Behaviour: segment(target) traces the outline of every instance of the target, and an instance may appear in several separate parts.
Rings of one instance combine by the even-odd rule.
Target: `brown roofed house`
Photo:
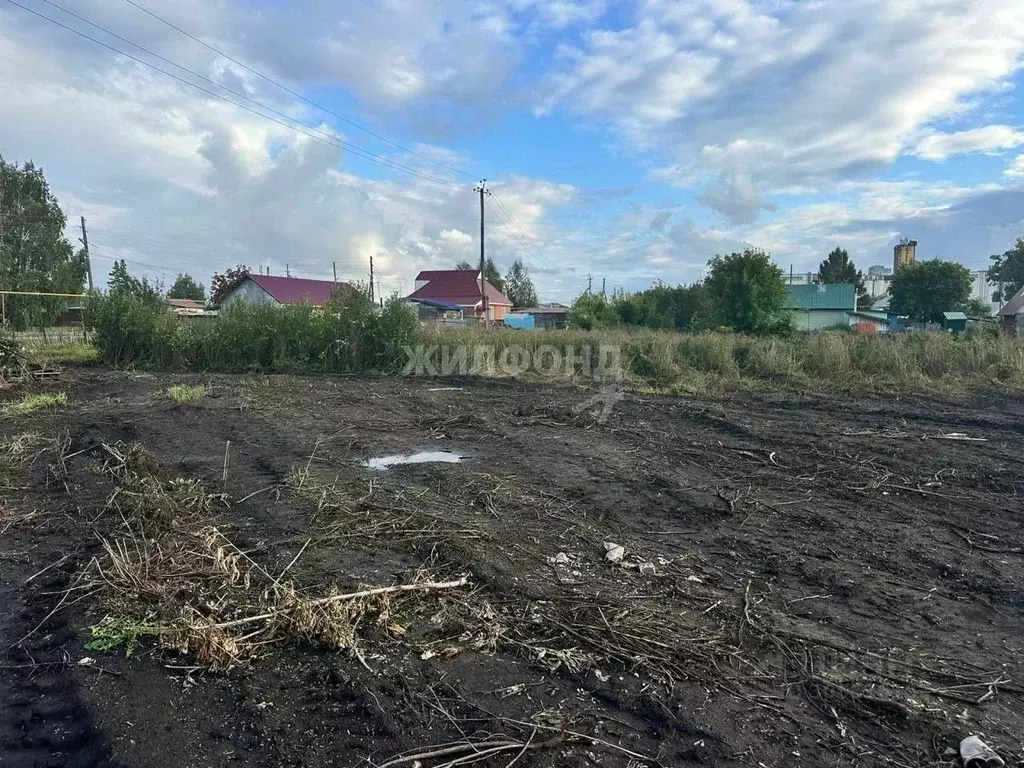
[[[419,273],[416,278],[414,292],[406,298],[410,301],[445,308],[460,308],[466,316],[482,317],[481,273],[477,270],[426,270]],[[483,281],[486,290],[488,319],[501,320],[512,307],[512,302],[487,281]]]

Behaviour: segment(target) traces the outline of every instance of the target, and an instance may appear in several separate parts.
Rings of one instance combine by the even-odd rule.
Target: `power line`
[[[157,271],[165,274],[168,270],[166,265],[161,266],[146,263],[127,258],[114,252],[103,246],[92,244],[92,248],[108,255],[103,260],[125,261],[126,263]]]
[[[444,162],[421,154],[374,132],[367,128],[302,95],[265,74],[236,59],[153,12],[132,0],[124,0],[129,4],[220,56],[228,60],[306,103],[383,142],[413,156],[449,169],[464,176],[472,177],[475,175]]]
[[[217,87],[247,100],[272,113],[310,129],[329,138],[325,139],[237,102],[166,70],[38,12],[14,0],[6,0],[11,4],[51,23],[123,56],[234,106],[325,144],[339,148],[346,148],[355,155],[386,167],[457,189],[464,189],[461,185],[414,169],[370,152],[360,147],[333,136],[249,97],[240,94],[214,82]],[[49,0],[44,1],[119,39],[124,39],[100,26],[62,8]],[[180,65],[169,62],[174,66],[208,82],[212,81]],[[127,41],[132,45],[164,61],[169,61],[143,47]]]
[[[536,242],[535,238],[529,235],[513,216],[498,196],[491,193],[497,203],[508,218],[519,231],[528,239]]]
[[[518,232],[511,227],[507,220],[500,218],[504,214],[501,214],[500,210],[495,208],[487,201],[487,206],[498,219],[498,223],[503,227],[510,237],[510,238],[521,246],[527,251],[533,253],[533,247],[526,241],[522,237]]]

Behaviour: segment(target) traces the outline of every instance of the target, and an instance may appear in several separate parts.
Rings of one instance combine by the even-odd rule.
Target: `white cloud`
[[[1024,144],[1024,130],[1019,130],[1007,125],[993,125],[951,133],[943,133],[931,132],[924,135],[912,150],[912,154],[927,160],[942,161],[955,154],[1011,149]]]
[[[539,111],[562,110],[590,126],[611,126],[618,146],[636,152],[646,178],[675,187],[636,195],[634,186],[592,190],[523,174],[490,180],[495,197],[488,205],[488,251],[503,269],[519,255],[534,273],[542,299],[570,299],[586,287],[587,275],[635,290],[658,280],[689,282],[699,278],[709,256],[755,245],[771,249],[779,262],[812,269],[834,244],[843,244],[864,266],[888,250],[897,232],[919,238],[926,253],[964,258],[1003,250],[1024,228],[1024,192],[996,185],[871,180],[870,172],[908,151],[933,156],[1010,148],[1018,129],[998,124],[946,134],[931,127],[951,117],[967,124],[971,101],[1006,83],[1024,51],[1024,6],[1002,0],[942,0],[942,14],[924,0],[797,3],[790,0],[639,0],[635,7],[596,0],[475,0],[334,2],[299,0],[297,5],[260,7],[182,0],[159,12],[303,93],[343,89],[353,118],[391,137],[397,124],[423,140],[403,142],[421,157],[404,154],[314,109],[118,1],[82,0],[74,9],[203,74],[326,131],[461,187],[397,174],[211,98],[11,8],[0,7],[0,72],[9,73],[0,105],[0,145],[7,159],[33,159],[42,165],[67,212],[88,217],[100,277],[114,254],[140,262],[151,275],[188,270],[200,279],[239,261],[311,276],[365,277],[370,255],[385,292],[409,288],[416,270],[448,266],[477,252],[478,202],[468,179],[431,161],[466,170],[482,159],[437,146],[431,134],[478,130],[464,112],[505,117],[516,93],[536,98]],[[553,72],[537,75],[543,55],[520,68],[543,34],[561,36]],[[1005,180],[1024,178],[1023,155],[1005,171]]]
[[[1024,178],[1024,154],[1019,154],[1013,161],[1008,168],[1004,171],[1004,175],[1011,178]]]
[[[890,163],[906,149],[908,139],[934,121],[965,112],[967,99],[997,88],[1020,67],[1024,44],[1024,4],[993,0],[945,0],[940,12],[932,0],[852,0],[818,3],[699,0],[685,4],[664,0],[647,0],[638,6],[634,23],[626,28],[587,32],[581,44],[560,48],[556,71],[549,75],[538,109],[543,113],[557,108],[610,125],[629,149],[665,153],[674,161],[655,173],[682,186],[710,185],[703,198],[710,202],[736,200],[738,205],[725,205],[742,221],[761,208],[763,195],[799,184],[817,190],[855,174]],[[984,132],[952,140],[950,148],[988,142],[1004,147],[1009,138]],[[749,181],[750,187],[738,195],[735,185]]]
[[[14,10],[0,9],[0,70],[15,74],[0,101],[0,144],[7,160],[33,159],[46,170],[50,185],[71,217],[88,216],[95,273],[101,284],[114,256],[130,259],[133,269],[169,279],[180,269],[207,283],[211,274],[236,263],[269,266],[273,272],[328,278],[336,261],[340,279],[360,279],[366,275],[371,254],[384,291],[411,289],[411,276],[421,268],[443,267],[472,250],[478,219],[477,200],[468,183],[457,187],[428,179],[389,174],[346,151],[317,141],[218,100]],[[418,29],[442,48],[460,43],[440,30],[472,18],[457,2],[422,15],[395,0],[374,19],[372,30],[361,29],[360,49],[367,57],[345,81],[366,89],[369,103],[434,101],[433,89],[450,77],[462,83],[448,95],[470,97],[472,69],[486,70],[495,60],[468,42],[457,55],[408,46],[404,61],[409,78],[378,68],[381,61],[397,61],[370,51],[375,45],[397,51]],[[110,3],[88,0],[81,12],[212,77],[234,76],[232,88],[244,88],[264,103],[316,126],[324,116],[196,45],[183,51],[179,35],[168,36],[159,24],[112,12]],[[188,2],[162,9],[185,27],[210,30],[210,40],[251,62],[259,46],[249,35],[270,35],[271,21],[251,11]],[[336,6],[307,2],[312,19],[291,7],[289,17],[309,34],[279,38],[259,55],[284,54],[282,40],[301,61],[287,63],[291,74],[317,71],[316,81],[337,77],[341,60],[325,55],[315,62],[301,59],[329,39],[351,39],[359,31],[342,23],[315,25]],[[541,238],[549,210],[571,199],[573,188],[525,177],[506,179],[507,203],[530,234]],[[434,145],[414,144],[419,159],[376,144],[374,150],[449,182],[459,177],[423,157],[458,167],[470,159]],[[500,76],[500,68],[479,82],[483,101],[498,97],[492,76]],[[338,135],[329,125],[319,124],[327,136]]]

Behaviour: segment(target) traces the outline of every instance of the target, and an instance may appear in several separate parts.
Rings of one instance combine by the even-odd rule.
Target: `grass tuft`
[[[167,397],[176,403],[185,404],[200,402],[209,392],[208,388],[203,385],[173,385],[167,391]]]
[[[67,393],[60,392],[58,393],[42,393],[26,395],[20,402],[8,404],[3,409],[3,413],[7,415],[25,415],[43,409],[53,408],[67,404]]]

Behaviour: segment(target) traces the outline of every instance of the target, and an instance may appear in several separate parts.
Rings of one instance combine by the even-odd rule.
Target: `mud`
[[[956,399],[899,393],[853,399],[821,393],[763,392],[686,399],[627,395],[605,420],[575,407],[590,395],[575,386],[468,380],[139,375],[82,367],[44,385],[68,393],[68,407],[0,422],[3,438],[29,433],[66,441],[64,471],[55,471],[52,457],[3,470],[0,548],[0,638],[5,649],[0,678],[0,766],[377,766],[408,750],[501,735],[551,744],[521,753],[516,766],[739,765],[794,766],[953,765],[945,751],[977,732],[1011,765],[1024,758],[1024,516],[1024,400],[992,395]],[[276,573],[310,540],[290,574],[305,585],[401,584],[422,568],[470,575],[474,588],[466,604],[487,600],[508,629],[494,651],[421,652],[442,637],[425,611],[403,639],[372,632],[363,638],[364,658],[296,644],[271,648],[243,669],[216,675],[169,651],[147,646],[130,658],[84,650],[89,628],[108,610],[100,595],[74,587],[91,560],[101,554],[95,524],[112,489],[94,472],[96,446],[121,441],[146,445],[167,474],[199,478],[234,502],[216,514],[234,541]],[[297,467],[344,491],[370,520],[400,508],[436,521],[428,533],[344,536],[316,528],[308,508],[285,487]],[[361,465],[366,458],[438,450],[473,458],[460,463],[398,465],[379,472]],[[212,395],[195,405],[176,405],[162,395],[172,383],[209,383]],[[531,649],[541,642],[551,649],[586,652],[583,666],[554,665]],[[606,561],[604,541],[625,547],[624,566]],[[501,754],[480,765],[506,766],[516,754]],[[650,629],[633,638],[632,621]]]

